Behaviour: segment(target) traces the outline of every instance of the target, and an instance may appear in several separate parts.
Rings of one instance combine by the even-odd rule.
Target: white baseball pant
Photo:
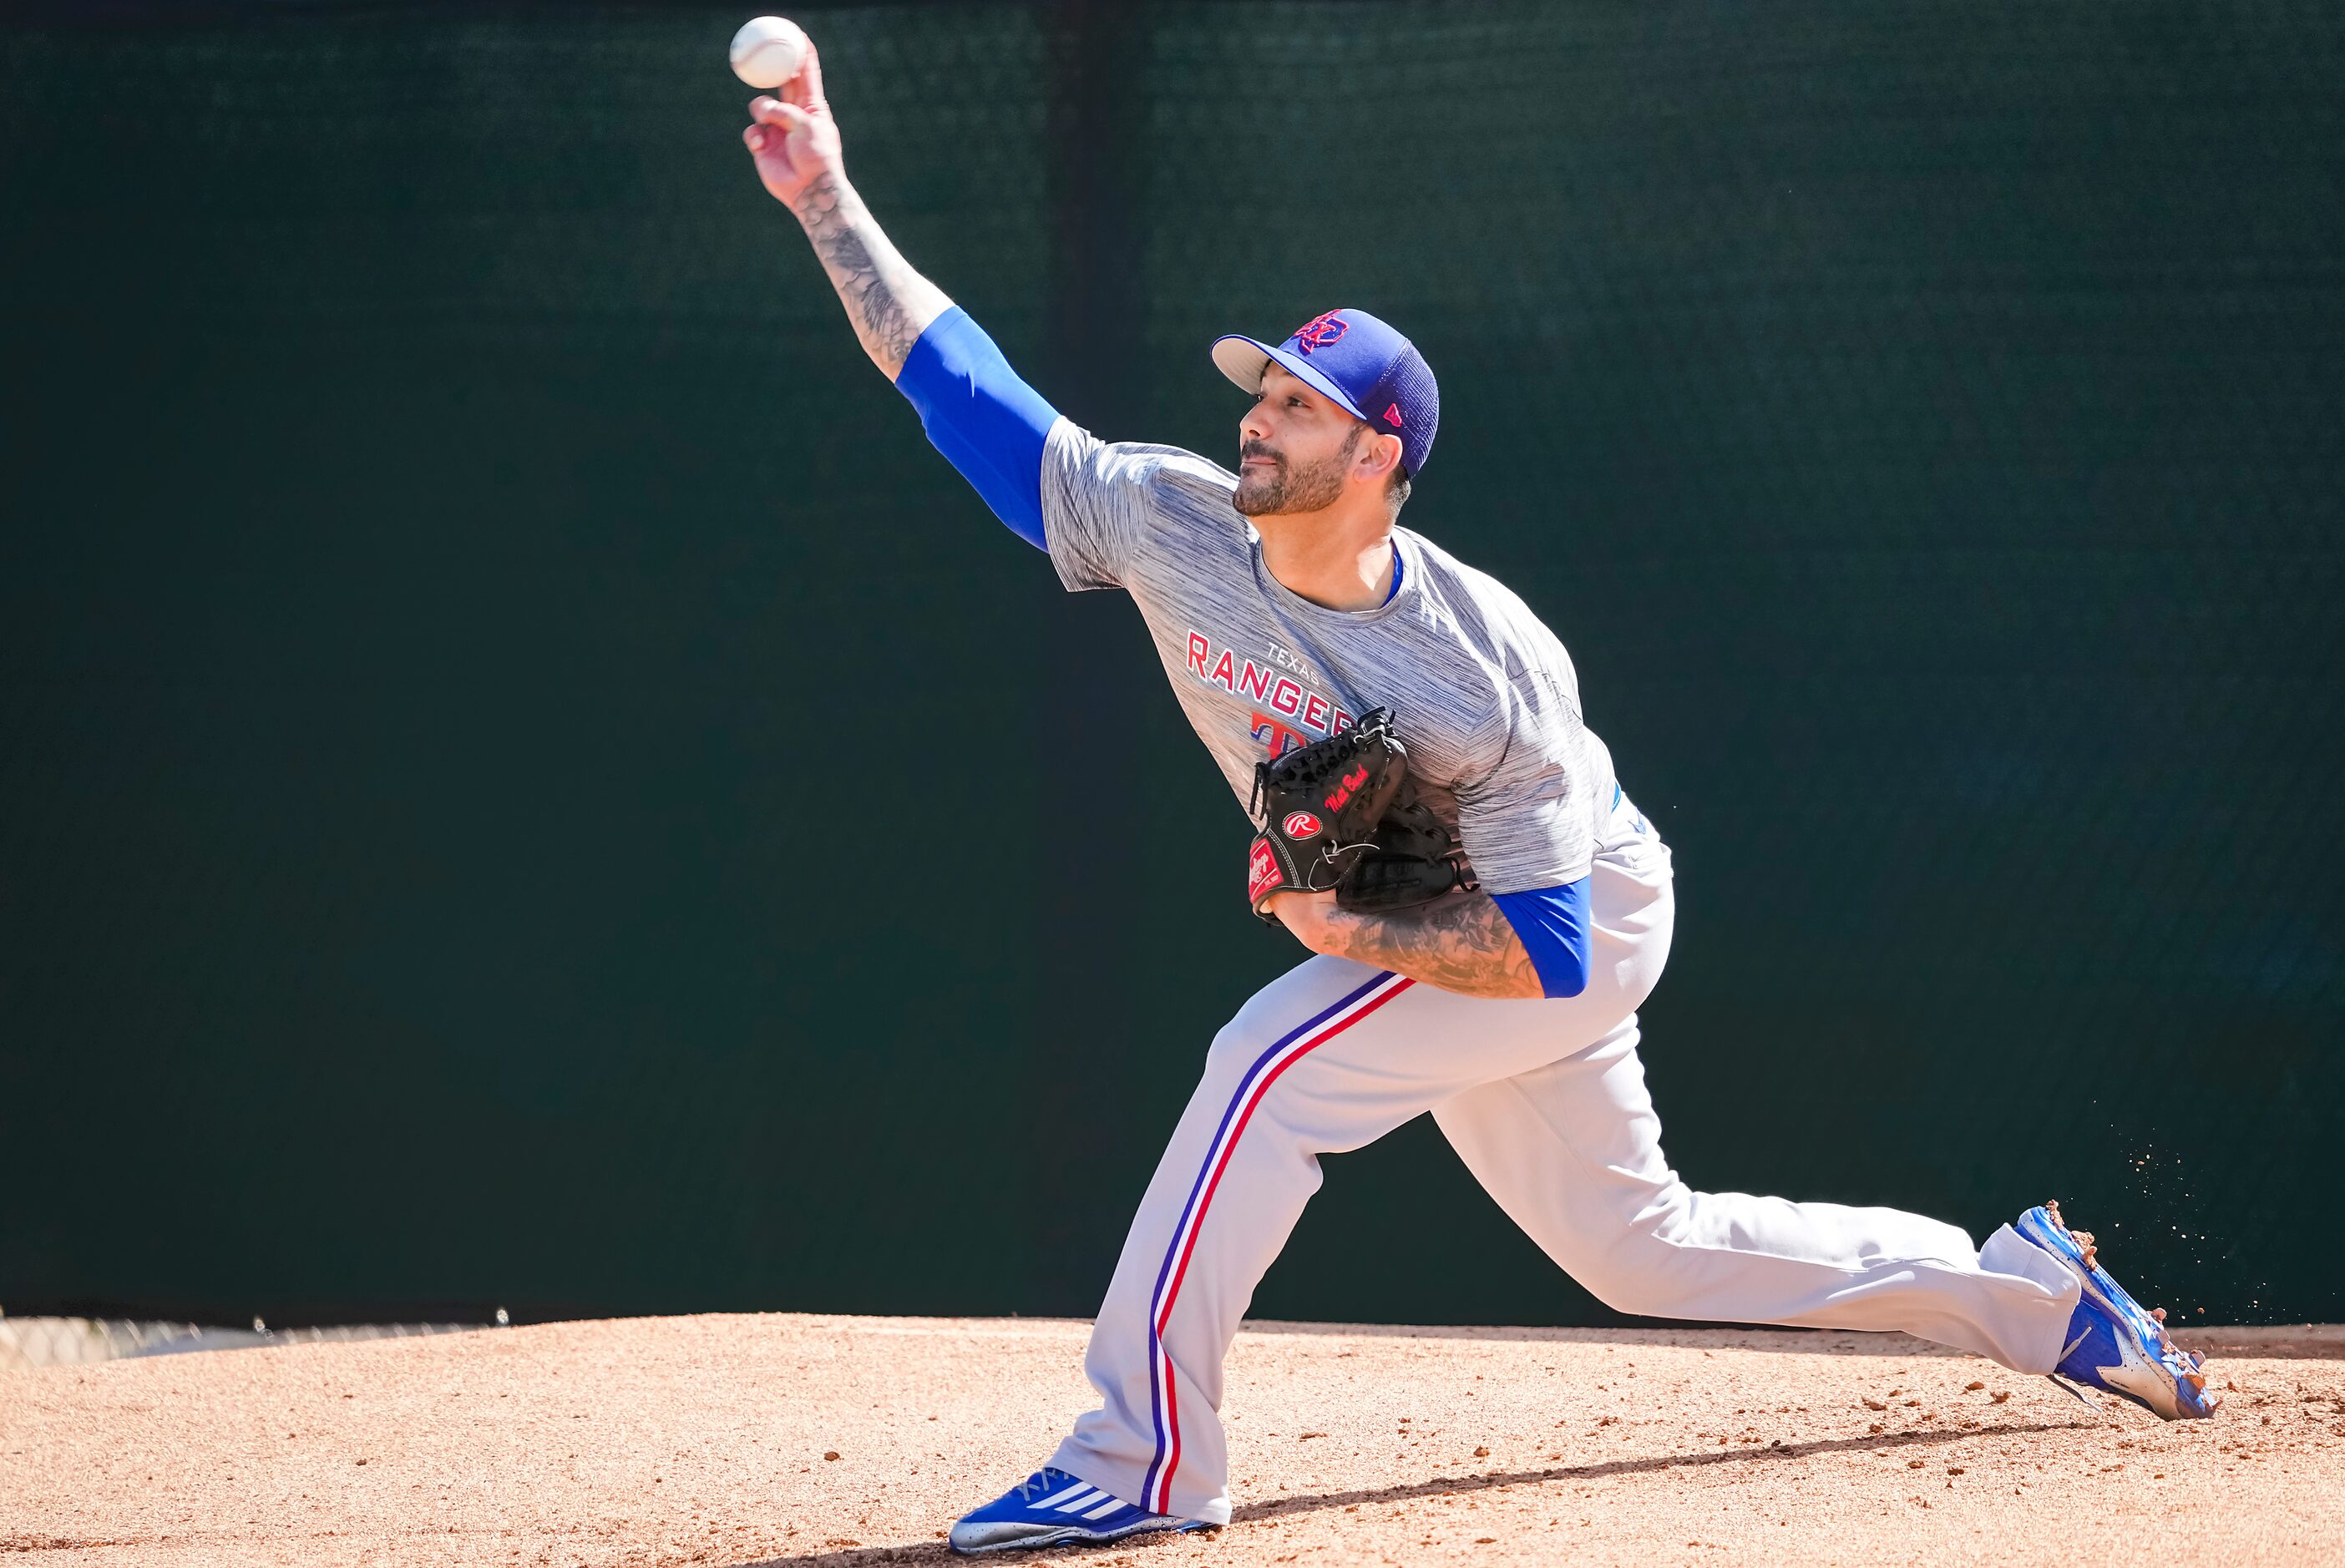
[[[1091,1338],[1085,1370],[1102,1398],[1047,1462],[1120,1498],[1169,1514],[1225,1523],[1230,1516],[1221,1405],[1223,1359],[1258,1284],[1322,1179],[1318,1155],[1358,1148],[1428,1108],[1469,1169],[1511,1218],[1564,1270],[1616,1310],[1672,1318],[1908,1332],[2034,1373],[2056,1365],[2079,1286],[2062,1266],[2004,1226],[1982,1251],[1956,1227],[1902,1211],[1690,1190],[1665,1163],[1639,1059],[1636,1010],[1660,977],[1670,942],[1673,905],[1669,850],[1625,799],[1615,809],[1592,875],[1592,978],[1578,997],[1538,1000],[1472,999],[1340,958],[1316,956],[1256,994],[1213,1040],[1201,1080],[1142,1199]]]

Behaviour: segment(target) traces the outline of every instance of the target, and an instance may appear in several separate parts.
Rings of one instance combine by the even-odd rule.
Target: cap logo
[[[1404,422],[1396,403],[1389,404],[1385,415],[1386,421],[1395,426],[1401,426]]]
[[[1308,357],[1315,349],[1329,347],[1343,338],[1348,330],[1348,322],[1343,320],[1337,311],[1329,311],[1318,316],[1297,329],[1291,339],[1300,353]]]

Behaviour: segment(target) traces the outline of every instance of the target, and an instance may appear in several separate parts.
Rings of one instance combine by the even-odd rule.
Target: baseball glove
[[[1373,847],[1358,859],[1336,890],[1339,906],[1358,912],[1379,913],[1426,903],[1457,888],[1474,889],[1477,885],[1465,866],[1463,853],[1432,809],[1410,800],[1393,806],[1377,827]]]
[[[1406,780],[1406,751],[1394,730],[1388,710],[1369,711],[1355,725],[1257,764],[1252,809],[1260,811],[1264,825],[1249,847],[1248,904],[1265,922],[1277,923],[1264,909],[1264,901],[1279,890],[1335,891],[1343,907],[1365,910],[1394,909],[1428,901],[1457,886],[1471,886],[1448,833],[1429,809],[1416,804],[1395,806]]]

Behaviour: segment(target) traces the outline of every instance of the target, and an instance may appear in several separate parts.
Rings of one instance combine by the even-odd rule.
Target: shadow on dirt
[[[1652,1322],[1628,1326],[1585,1328],[1372,1325],[1247,1320],[1242,1332],[1269,1336],[1294,1336],[1657,1346],[1802,1354],[1974,1359],[1969,1353],[1895,1332],[1858,1332],[1834,1330],[1721,1328],[1715,1324]],[[2195,1326],[2176,1325],[2176,1342],[2210,1356],[2233,1355],[2281,1360],[2345,1360],[2345,1325]]]
[[[1244,1524],[1332,1509],[1348,1509],[1530,1484],[1578,1482],[1664,1472],[1683,1467],[1775,1462],[1850,1451],[1895,1452],[1995,1436],[2015,1436],[2096,1428],[2106,1421],[2078,1420],[2066,1421],[1946,1429],[1745,1447],[1449,1477],[1435,1476],[1417,1482],[1355,1491],[1294,1495],[1248,1503],[1234,1509],[1232,1524]],[[736,1563],[732,1568],[857,1568],[875,1563],[959,1561],[942,1541],[899,1544],[862,1546]],[[1102,1553],[1145,1549],[1155,1537],[1142,1536],[1091,1546],[1066,1546],[1054,1549],[1053,1560],[1081,1559]]]

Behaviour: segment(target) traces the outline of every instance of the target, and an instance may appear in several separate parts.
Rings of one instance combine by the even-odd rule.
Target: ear
[[[1399,437],[1371,431],[1370,439],[1361,443],[1355,457],[1354,476],[1382,485],[1401,461],[1404,448]]]

